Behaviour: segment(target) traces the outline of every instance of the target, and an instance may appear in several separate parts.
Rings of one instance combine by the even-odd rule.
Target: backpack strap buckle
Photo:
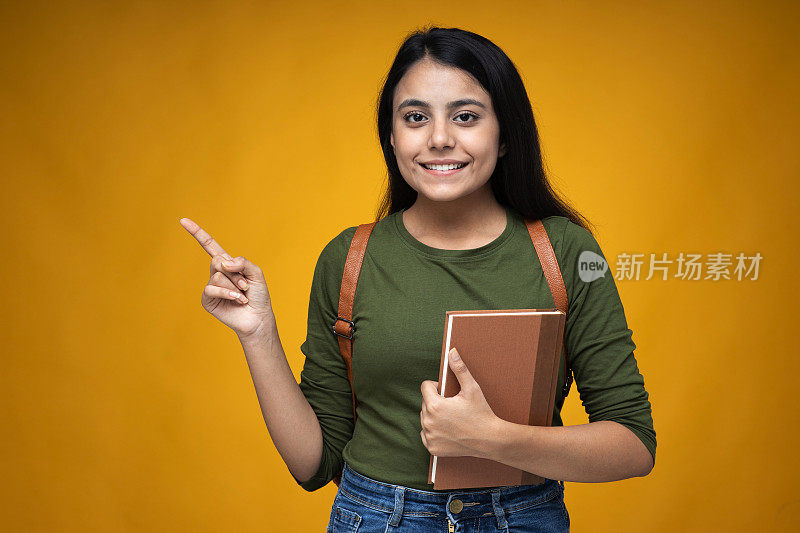
[[[352,340],[356,329],[355,324],[353,321],[346,319],[340,316],[337,316],[333,324],[332,329],[335,334]],[[337,324],[341,321],[348,323],[349,325],[348,332],[349,330],[349,335],[346,334],[337,330]]]

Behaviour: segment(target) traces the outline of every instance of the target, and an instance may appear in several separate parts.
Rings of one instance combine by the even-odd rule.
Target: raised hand
[[[205,231],[197,223],[187,218],[181,218],[180,223],[197,241],[211,257],[210,270],[210,278],[202,293],[201,300],[202,306],[217,319],[234,330],[240,338],[249,337],[270,331],[275,321],[268,290],[262,270],[244,257],[232,257]]]

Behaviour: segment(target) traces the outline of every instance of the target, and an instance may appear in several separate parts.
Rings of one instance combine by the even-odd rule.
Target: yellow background
[[[500,45],[519,67],[532,100],[550,176],[577,208],[597,224],[599,241],[610,262],[620,253],[762,253],[758,281],[618,281],[651,402],[658,441],[657,466],[649,476],[602,484],[567,483],[565,497],[575,531],[796,531],[800,526],[798,439],[798,251],[798,11],[796,4],[772,2],[493,2],[19,2],[0,6],[0,135],[2,243],[2,460],[0,507],[4,529],[26,531],[323,531],[336,487],[307,493],[295,484],[266,432],[243,353],[235,334],[202,309],[199,296],[208,278],[208,256],[177,221],[188,216],[205,227],[230,253],[252,259],[266,274],[283,344],[296,377],[300,373],[311,275],[321,248],[345,227],[372,221],[386,173],[375,134],[374,107],[379,85],[407,31],[428,23],[474,30]],[[574,387],[563,412],[567,425],[587,422]]]

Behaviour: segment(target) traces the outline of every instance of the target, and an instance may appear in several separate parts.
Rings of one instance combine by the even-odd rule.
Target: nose
[[[452,134],[451,126],[446,119],[438,120],[439,119],[433,121],[428,142],[428,147],[431,149],[436,149],[441,150],[447,148],[452,148],[454,145],[454,137]]]

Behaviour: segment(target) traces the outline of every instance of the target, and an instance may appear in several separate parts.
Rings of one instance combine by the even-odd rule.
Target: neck
[[[446,202],[437,202],[419,195],[414,204],[403,212],[403,222],[407,230],[418,240],[432,247],[447,249],[467,249],[476,248],[495,240],[505,229],[507,224],[505,207],[497,202],[492,193],[487,195],[477,196],[473,195]]]

